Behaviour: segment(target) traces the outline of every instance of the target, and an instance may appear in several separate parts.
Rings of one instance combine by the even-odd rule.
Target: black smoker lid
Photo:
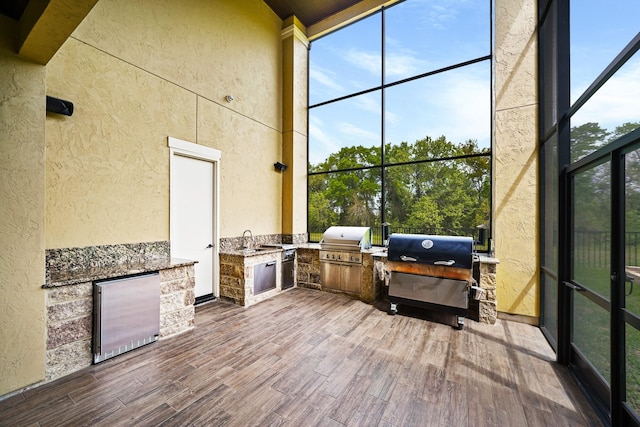
[[[473,262],[473,240],[471,237],[410,234],[393,233],[389,238],[388,253],[388,261],[410,262],[424,264],[471,269]]]

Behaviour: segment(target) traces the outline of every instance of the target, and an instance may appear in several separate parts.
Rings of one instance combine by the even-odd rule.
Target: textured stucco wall
[[[536,8],[536,3],[524,0],[495,0],[495,110],[493,184],[494,194],[495,255],[500,261],[497,271],[497,291],[498,311],[533,317],[538,317],[539,282],[537,272],[538,259],[537,170],[537,139]]]
[[[0,178],[0,299],[0,396],[9,392],[44,379],[45,332],[44,309],[45,304],[44,291],[41,286],[44,282],[44,219],[45,93],[45,67],[19,58],[14,52],[18,30],[17,22],[0,15]]]
[[[256,234],[281,233],[281,205],[282,177],[272,169],[282,152],[281,119],[281,20],[260,0],[216,1],[203,0],[173,1],[112,0],[99,2],[50,62],[47,68],[47,90],[49,94],[73,101],[77,110],[71,118],[47,118],[47,184],[46,247],[51,248],[161,240],[169,240],[169,151],[166,137],[171,136],[221,150],[221,237],[241,235],[248,227]],[[236,98],[231,104],[224,101],[226,94]]]
[[[74,114],[70,117],[50,114],[47,118],[47,151],[46,172],[47,192],[46,243],[48,249],[68,247],[169,240],[169,159],[166,135],[195,139],[196,96],[169,83],[71,37],[47,66],[47,93],[74,102]]]

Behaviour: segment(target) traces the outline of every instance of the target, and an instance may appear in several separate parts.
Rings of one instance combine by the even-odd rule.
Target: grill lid
[[[433,265],[447,267],[452,267],[468,269],[472,269],[473,257],[472,253],[473,243],[472,237],[447,236],[440,236],[416,234],[408,234],[394,233],[389,237],[388,254],[388,260],[392,261]]]
[[[320,244],[323,249],[341,249],[354,250],[367,249],[371,247],[371,227],[343,226],[331,226],[323,234]]]

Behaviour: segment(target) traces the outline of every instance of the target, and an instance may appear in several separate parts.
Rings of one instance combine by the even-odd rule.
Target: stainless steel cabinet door
[[[361,288],[362,266],[358,264],[359,265],[341,265],[341,288],[346,292],[359,294],[361,292]]]
[[[321,283],[323,288],[327,288],[331,289],[340,290],[340,265],[338,264],[327,262],[321,262]]]

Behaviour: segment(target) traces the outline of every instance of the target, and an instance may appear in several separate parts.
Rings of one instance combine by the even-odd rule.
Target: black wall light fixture
[[[274,167],[276,171],[281,172],[285,171],[287,167],[287,165],[280,162],[276,162],[275,164],[274,162]]]
[[[53,97],[46,96],[46,111],[69,116],[73,115],[74,107],[72,102]]]

